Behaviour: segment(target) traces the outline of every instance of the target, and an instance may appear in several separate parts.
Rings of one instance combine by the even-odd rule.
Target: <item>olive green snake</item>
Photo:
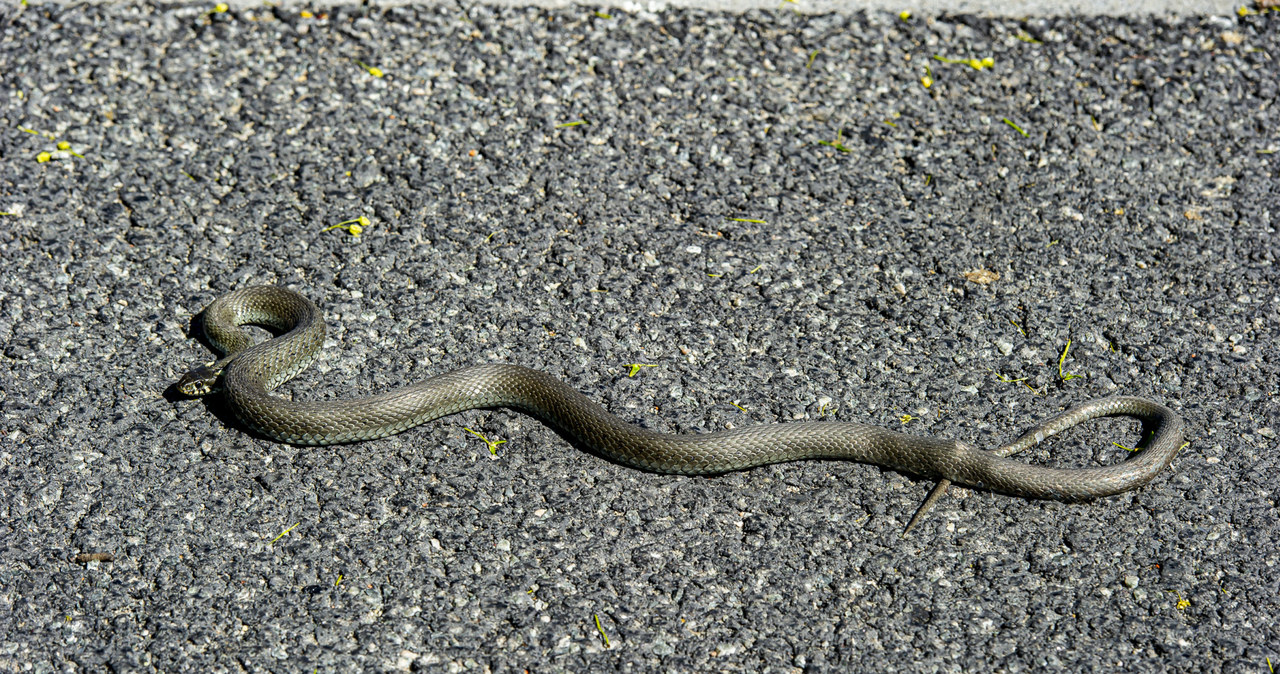
[[[236,290],[219,297],[202,312],[203,329],[210,342],[225,357],[187,373],[175,386],[184,395],[199,396],[221,390],[230,409],[245,426],[276,441],[302,445],[328,445],[381,438],[447,415],[471,409],[505,407],[525,412],[555,427],[602,456],[622,464],[661,473],[713,474],[802,459],[840,459],[864,463],[940,480],[909,526],[908,531],[951,482],[1020,497],[1076,501],[1118,494],[1145,485],[1166,467],[1183,445],[1183,422],[1172,409],[1138,397],[1120,396],[1092,400],[1041,423],[1012,442],[989,452],[964,443],[935,437],[914,436],[858,423],[833,421],[763,424],[701,434],[674,435],[655,432],[622,420],[560,380],[544,372],[511,364],[483,364],[457,369],[405,387],[362,399],[327,401],[288,400],[269,393],[309,365],[324,342],[325,326],[321,313],[308,298],[282,287],[259,286]],[[1005,458],[1093,417],[1134,416],[1155,429],[1145,449],[1116,464],[1070,469],[1036,466]],[[239,325],[260,325],[278,332],[277,336],[257,344]]]

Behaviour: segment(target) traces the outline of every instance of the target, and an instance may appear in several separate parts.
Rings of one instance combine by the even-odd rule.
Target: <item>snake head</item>
[[[217,380],[220,373],[209,365],[205,365],[194,369],[184,374],[176,384],[177,390],[184,395],[194,397],[206,396],[217,390]]]

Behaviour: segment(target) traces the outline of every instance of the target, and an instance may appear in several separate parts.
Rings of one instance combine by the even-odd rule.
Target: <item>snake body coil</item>
[[[177,386],[187,395],[202,395],[216,390],[218,377],[230,407],[245,425],[266,436],[291,444],[322,445],[360,441],[391,435],[439,417],[474,408],[507,407],[524,411],[558,428],[599,453],[620,463],[663,473],[711,474],[800,459],[845,459],[1017,496],[1072,501],[1112,495],[1145,485],[1167,466],[1182,445],[1183,425],[1179,416],[1167,407],[1136,397],[1111,397],[1088,402],[1040,424],[1011,443],[993,451],[982,451],[964,443],[937,438],[912,436],[872,426],[846,422],[813,422],[760,425],[695,435],[670,435],[654,432],[623,421],[566,384],[543,372],[515,365],[489,364],[461,368],[391,392],[356,400],[326,401],[291,401],[271,395],[270,391],[308,366],[323,343],[325,326],[317,307],[305,297],[284,288],[265,286],[237,290],[218,298],[204,310],[203,325],[212,344],[227,355],[221,360],[188,373]],[[1119,464],[1075,469],[1062,469],[1030,465],[1004,458],[1088,419],[1117,415],[1133,416],[1155,425],[1154,436],[1144,450]],[[239,325],[257,324],[280,331],[282,335],[255,345]]]

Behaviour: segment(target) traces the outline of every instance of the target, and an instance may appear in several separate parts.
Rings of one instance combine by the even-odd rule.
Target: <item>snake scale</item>
[[[622,464],[661,473],[713,474],[802,459],[839,459],[868,463],[941,481],[912,521],[909,530],[950,482],[1021,497],[1076,501],[1118,494],[1145,485],[1169,464],[1183,444],[1183,422],[1173,410],[1142,398],[1121,396],[1092,400],[1041,423],[1012,442],[990,452],[963,443],[942,438],[913,436],[864,424],[834,421],[767,424],[693,435],[672,435],[655,432],[622,420],[560,380],[544,372],[511,364],[483,364],[458,369],[387,393],[355,400],[297,401],[274,396],[269,392],[310,365],[323,342],[326,327],[318,308],[304,296],[282,287],[261,286],[239,289],[218,298],[203,311],[203,328],[212,345],[225,354],[220,360],[187,373],[176,385],[181,393],[195,397],[221,390],[231,410],[246,427],[278,441],[302,445],[325,445],[381,438],[446,415],[477,408],[509,407],[536,416],[604,456]],[[1147,447],[1119,464],[1074,469],[1036,466],[1004,458],[1093,417],[1134,416],[1155,427]],[[259,325],[278,331],[279,336],[257,344],[239,325]]]

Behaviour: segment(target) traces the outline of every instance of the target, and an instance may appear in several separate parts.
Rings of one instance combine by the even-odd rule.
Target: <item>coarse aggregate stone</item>
[[[0,8],[0,644],[4,671],[1128,671],[1255,672],[1280,659],[1276,477],[1278,465],[1277,108],[1280,15],[992,19],[965,15],[821,14],[484,7],[239,7],[219,14],[205,5],[35,5]],[[1189,444],[1167,472],[1139,491],[1081,505],[1030,501],[957,488],[908,539],[900,531],[931,485],[875,466],[805,461],[701,479],[636,472],[581,451],[535,420],[505,410],[467,412],[380,441],[318,449],[280,445],[248,434],[218,405],[165,395],[173,380],[211,355],[192,333],[192,317],[220,292],[254,283],[284,283],[307,294],[325,310],[330,332],[322,358],[281,393],[329,400],[373,393],[475,362],[512,362],[549,370],[624,417],[670,433],[817,418],[853,420],[992,446],[1077,401],[1124,392],[1160,400],[1185,415]],[[1117,461],[1141,438],[1138,423],[1106,419],[1028,451],[1026,460],[1065,466]],[[359,238],[333,224],[368,218]],[[993,60],[989,69],[934,58]],[[100,551],[115,561],[74,561]],[[467,428],[497,442],[496,455]]]

